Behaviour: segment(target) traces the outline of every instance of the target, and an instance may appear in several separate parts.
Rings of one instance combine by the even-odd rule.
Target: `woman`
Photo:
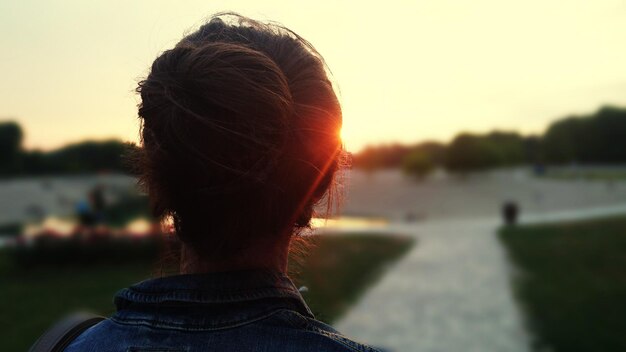
[[[182,242],[181,274],[145,281],[119,292],[115,298],[117,312],[110,318],[86,330],[67,347],[67,351],[371,351],[368,347],[345,338],[330,327],[316,320],[293,284],[286,275],[288,250],[293,237],[309,226],[315,205],[324,200],[330,202],[329,193],[342,156],[342,144],[339,136],[342,120],[340,106],[326,72],[323,59],[308,42],[284,27],[261,23],[234,14],[216,15],[198,30],[182,39],[173,49],[165,51],[154,62],[146,79],[139,84],[142,146],[137,162],[140,172],[140,182],[149,195],[153,212],[161,219],[172,218],[176,234]]]

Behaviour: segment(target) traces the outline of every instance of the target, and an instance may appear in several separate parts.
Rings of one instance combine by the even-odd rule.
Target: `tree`
[[[496,149],[500,155],[499,163],[502,165],[515,165],[524,162],[526,158],[525,154],[523,138],[518,132],[510,132],[494,131],[486,135],[486,138],[491,145]]]
[[[123,155],[135,146],[115,140],[109,140],[100,142],[90,141],[73,144],[67,146],[49,153],[46,156],[48,166],[52,172],[69,173],[85,172],[104,171],[127,171],[128,167],[124,164]]]
[[[479,171],[504,164],[504,155],[497,147],[494,143],[487,138],[478,135],[463,133],[454,138],[447,149],[445,164],[447,171],[465,173],[463,172]]]
[[[21,147],[23,136],[22,128],[16,123],[11,121],[9,122],[4,122],[0,123],[0,175],[7,175],[19,172],[21,168]]]
[[[543,137],[543,150],[548,161],[560,163],[577,161],[579,154],[577,148],[577,142],[583,128],[583,120],[578,117],[569,117],[552,123],[546,132]]]
[[[393,168],[397,168],[401,166],[405,157],[410,153],[411,147],[399,144],[390,144],[392,145],[370,146],[366,147],[365,149],[353,156],[353,163],[354,167],[364,169],[370,171],[378,169]]]
[[[607,106],[600,109],[594,114],[584,119],[582,123],[583,125],[576,141],[579,147],[577,151],[580,162],[609,164],[626,162],[626,109],[623,109]]]
[[[411,153],[407,155],[403,162],[402,166],[405,173],[414,176],[419,179],[422,179],[430,173],[435,167],[435,165],[430,154],[424,150],[417,148],[419,149],[414,149]]]
[[[558,120],[552,123],[544,135],[541,145],[542,152],[545,156],[548,162],[557,163],[577,162],[586,163],[598,163],[613,164],[626,162],[626,110],[609,106],[605,106],[593,114],[585,116],[572,116]]]

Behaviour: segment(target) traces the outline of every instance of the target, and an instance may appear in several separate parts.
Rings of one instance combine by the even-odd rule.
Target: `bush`
[[[434,163],[431,156],[423,150],[417,149],[409,154],[404,160],[403,165],[403,169],[406,174],[414,176],[419,179],[422,179],[432,172],[435,167]]]

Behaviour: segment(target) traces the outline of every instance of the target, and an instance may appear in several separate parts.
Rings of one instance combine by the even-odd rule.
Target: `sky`
[[[66,1],[0,0],[0,120],[16,120],[25,130],[25,147],[49,149],[81,140],[114,138],[138,142],[138,130],[136,85],[159,53],[170,48],[187,33],[198,27],[214,12],[230,10],[258,19],[280,22],[310,41],[326,59],[338,88],[344,116],[343,137],[348,150],[359,151],[364,145],[396,142],[409,143],[427,140],[447,141],[461,131],[481,133],[496,129],[540,134],[555,119],[573,114],[588,114],[607,104],[626,107],[626,0],[514,0],[332,1],[168,1],[146,0]]]

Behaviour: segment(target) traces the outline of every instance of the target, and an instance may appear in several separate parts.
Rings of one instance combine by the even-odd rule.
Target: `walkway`
[[[381,280],[337,326],[339,331],[364,342],[393,351],[413,351],[516,352],[527,351],[528,344],[519,314],[511,296],[503,251],[493,236],[497,223],[490,221],[468,221],[431,224],[410,227],[393,226],[393,230],[409,234],[417,238],[417,245],[394,267]]]
[[[454,351],[475,352],[508,352],[529,351],[529,337],[525,331],[522,316],[511,294],[508,263],[504,252],[495,235],[500,221],[494,219],[436,221],[410,225],[404,224],[391,224],[388,230],[395,233],[402,233],[415,237],[417,241],[412,250],[384,276],[381,280],[337,325],[338,330],[355,339],[392,351],[447,352]],[[589,218],[606,215],[626,213],[626,204],[527,216],[523,222],[541,222]]]

